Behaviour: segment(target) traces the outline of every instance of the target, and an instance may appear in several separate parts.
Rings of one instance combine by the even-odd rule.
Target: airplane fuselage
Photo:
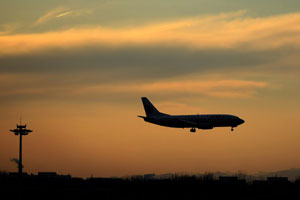
[[[232,115],[222,114],[197,115],[171,115],[163,114],[160,116],[144,117],[144,121],[162,126],[177,128],[190,128],[207,129],[211,129],[215,127],[236,127],[242,123],[243,123],[243,120],[242,120],[237,117]]]

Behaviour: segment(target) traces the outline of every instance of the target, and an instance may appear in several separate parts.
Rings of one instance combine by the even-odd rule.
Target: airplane
[[[163,126],[175,128],[191,128],[189,132],[196,133],[196,128],[206,130],[212,129],[216,127],[231,127],[231,132],[236,127],[244,123],[245,121],[238,117],[233,115],[224,114],[220,114],[190,115],[171,115],[159,112],[148,99],[147,97],[141,97],[142,101],[146,115],[147,116],[137,116],[144,119],[144,121],[158,125]]]

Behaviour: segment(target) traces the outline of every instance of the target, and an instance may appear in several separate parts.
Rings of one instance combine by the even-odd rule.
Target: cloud
[[[63,17],[72,13],[74,11],[69,11],[62,13],[56,16],[56,18],[58,18]]]
[[[1,44],[0,56],[15,54],[21,54],[56,48],[71,49],[75,47],[79,48],[83,46],[90,45],[107,46],[113,48],[119,48],[130,45],[139,46],[151,46],[156,45],[172,47],[177,46],[181,46],[193,49],[204,49],[221,48],[225,49],[236,48],[242,48],[250,50],[257,49],[261,50],[277,48],[288,46],[298,48],[300,47],[300,13],[288,14],[262,18],[252,18],[243,16],[243,12],[229,13],[212,16],[197,17],[161,23],[155,23],[139,27],[107,28],[101,27],[79,28],[43,33],[29,34],[23,34],[0,36],[0,46]],[[65,11],[60,8],[49,12],[37,20],[36,24],[40,24],[56,16],[63,15],[71,11]]]
[[[90,46],[85,48],[71,50],[67,51],[63,49],[58,49],[54,51],[40,52],[33,54],[17,55],[13,55],[6,57],[0,57],[0,72],[4,73],[19,72],[46,73],[48,72],[55,73],[83,71],[90,71],[106,73],[108,70],[118,74],[129,75],[134,72],[136,77],[145,75],[155,77],[162,77],[195,72],[201,72],[219,70],[227,67],[238,70],[242,67],[260,65],[280,58],[280,52],[274,51],[261,51],[257,52],[253,51],[229,50],[218,49],[198,50],[189,51],[189,49],[181,47],[174,48],[157,46],[147,47],[130,47],[116,49],[105,47],[94,47]],[[121,75],[118,79],[123,79]]]
[[[159,82],[140,84],[130,84],[104,85],[92,86],[79,89],[73,92],[79,95],[84,95],[98,93],[105,93],[134,94],[160,94],[164,95],[171,94],[188,94],[210,96],[225,98],[247,98],[251,97],[255,94],[255,90],[267,87],[269,85],[265,82],[254,81],[236,80],[222,80],[198,81],[196,80],[188,81],[169,81]]]
[[[100,27],[78,28],[43,33],[7,35],[0,36],[0,73],[4,74],[0,79],[1,98],[9,102],[13,99],[36,98],[79,99],[105,99],[113,96],[125,98],[128,94],[135,97],[149,93],[152,97],[157,94],[163,95],[201,96],[227,98],[249,98],[254,97],[262,90],[269,89],[275,82],[271,76],[267,79],[257,76],[256,72],[269,75],[277,70],[282,75],[286,70],[298,68],[298,55],[300,51],[298,37],[300,14],[297,13],[263,18],[253,18],[245,17],[243,12],[238,12],[209,16],[192,18],[161,23],[155,23],[138,27],[130,27],[108,28]],[[210,79],[213,74],[222,75],[216,79]],[[200,75],[189,79],[185,78],[193,74]]]
[[[89,15],[90,14],[94,12],[90,9],[82,9],[72,10],[62,7],[58,7],[54,9],[49,11],[37,19],[33,24],[33,26],[38,26],[55,19],[65,17],[70,15],[75,16]]]
[[[18,23],[10,23],[6,24],[0,25],[0,36],[2,35],[6,35],[10,34],[14,31],[18,29],[20,26],[20,24]]]
[[[158,95],[163,96],[182,95],[203,96],[207,96],[223,98],[250,98],[255,96],[257,91],[261,89],[265,89],[269,88],[269,84],[261,81],[237,80],[222,79],[222,78],[206,80],[197,80],[197,77],[187,79],[156,81],[150,81],[142,83],[130,82],[112,83],[114,82],[98,83],[88,83],[82,82],[70,83],[57,83],[53,82],[52,84],[46,81],[47,77],[19,75],[3,75],[0,79],[0,83],[7,86],[2,88],[2,92],[0,97],[17,96],[19,95],[24,96],[33,96],[54,97],[52,96],[67,98],[93,98],[101,96],[103,97],[108,96],[117,96],[121,97],[128,96],[139,96],[143,94],[152,95],[150,96]],[[21,82],[24,87],[17,87]],[[19,83],[15,85],[14,80],[19,81]]]
[[[35,21],[33,25],[36,26],[40,25],[44,23],[53,19],[58,16],[64,12],[65,14],[66,10],[66,9],[62,7],[59,7],[49,11],[40,17]]]

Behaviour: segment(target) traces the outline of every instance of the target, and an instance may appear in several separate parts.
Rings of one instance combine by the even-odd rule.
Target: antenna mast
[[[19,158],[18,171],[20,179],[22,178],[22,167],[23,169],[22,160],[22,135],[27,135],[31,132],[33,131],[29,129],[26,129],[26,124],[24,125],[22,125],[22,119],[20,116],[20,122],[19,126],[17,123],[17,128],[15,129],[9,130],[12,132],[17,136],[18,134],[20,138],[19,139]]]

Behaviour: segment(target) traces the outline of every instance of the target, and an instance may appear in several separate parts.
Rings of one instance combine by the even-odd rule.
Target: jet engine
[[[197,128],[200,129],[208,130],[211,129],[215,128],[208,123],[199,123],[198,125],[197,123]]]

